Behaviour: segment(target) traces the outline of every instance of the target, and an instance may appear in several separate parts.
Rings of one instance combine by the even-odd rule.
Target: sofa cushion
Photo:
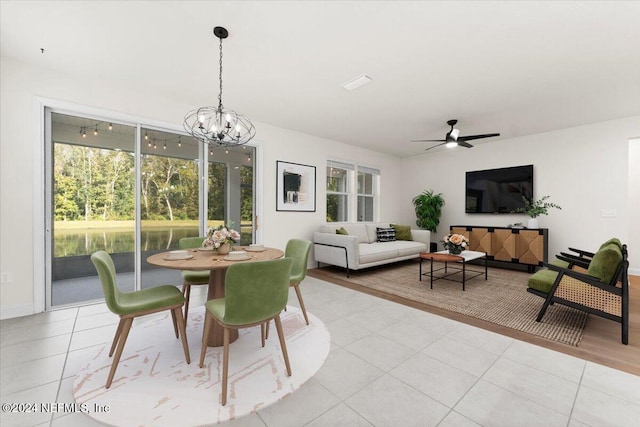
[[[420,252],[428,252],[428,248],[427,245],[421,242],[413,241],[406,241],[398,240],[392,243],[398,251],[398,255],[401,257],[413,255],[417,256]]]
[[[377,241],[380,242],[391,242],[396,241],[395,229],[393,227],[385,228],[378,227],[377,230]]]
[[[372,244],[364,243],[359,244],[360,260],[360,264],[364,264],[386,260],[399,257],[397,248],[394,245],[395,242],[388,242],[386,243],[376,243]]]
[[[407,225],[391,224],[390,224],[395,230],[396,236],[396,240],[404,240],[409,241],[413,240],[411,233],[411,227]]]
[[[389,223],[365,223],[366,230],[368,238],[368,243],[373,243],[377,242],[377,229],[378,227],[383,228],[388,228],[390,227]]]
[[[336,234],[344,235],[348,235],[348,234],[347,230],[343,227],[339,227],[341,228],[336,229]]]

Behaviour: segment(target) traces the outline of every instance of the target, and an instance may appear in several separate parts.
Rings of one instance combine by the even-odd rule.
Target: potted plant
[[[467,248],[469,242],[467,238],[463,235],[459,234],[447,234],[442,241],[444,248],[448,250],[450,254],[458,255]]]
[[[435,233],[441,216],[441,210],[445,203],[444,199],[441,193],[435,194],[433,190],[425,190],[423,193],[413,198],[412,202],[415,208],[415,212],[417,217],[416,224],[419,228],[429,230]]]
[[[539,228],[538,220],[536,218],[541,215],[547,215],[550,208],[562,209],[560,206],[552,202],[547,202],[550,196],[546,195],[538,200],[530,200],[524,197],[522,197],[524,204],[524,206],[513,211],[513,213],[526,213],[530,218],[528,222],[527,228]]]

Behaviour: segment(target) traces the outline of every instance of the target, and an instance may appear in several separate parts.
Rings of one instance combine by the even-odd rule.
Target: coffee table
[[[442,279],[447,280],[460,282],[461,281],[449,277],[462,273],[462,290],[465,291],[465,283],[467,279],[471,279],[484,274],[486,281],[488,277],[486,252],[470,251],[466,250],[458,255],[451,254],[447,251],[443,251],[432,253],[420,253],[420,266],[419,277],[422,282],[422,275],[430,277],[430,286],[433,290],[433,281]],[[471,270],[467,271],[466,264],[472,260],[484,259],[484,271]],[[422,268],[423,260],[430,260],[430,271],[423,273]],[[440,262],[444,262],[444,267],[438,268],[434,270],[433,261]],[[450,267],[448,263],[462,264],[462,268],[456,267]],[[434,276],[434,272],[445,270],[443,275]],[[467,272],[471,273],[471,276],[467,277]],[[451,272],[448,270],[454,270]]]

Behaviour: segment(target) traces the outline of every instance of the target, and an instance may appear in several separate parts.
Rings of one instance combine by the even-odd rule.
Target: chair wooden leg
[[[105,387],[107,389],[110,387],[114,377],[116,369],[123,351],[133,320],[133,318],[126,318],[123,323],[121,332],[120,336],[118,340],[118,344],[117,348],[111,368],[109,373]]]
[[[208,338],[213,320],[212,316],[210,315],[208,311],[205,311],[205,321],[203,334],[202,341],[202,345],[199,364],[199,367],[202,368],[204,363],[205,356],[207,348],[207,338]]]
[[[121,318],[118,325],[112,344],[109,354],[109,357],[113,357],[112,356],[114,352],[120,336],[122,331],[122,328],[124,324],[124,319]]]
[[[178,338],[179,338],[179,333],[177,321],[175,312],[173,311],[175,310],[171,310],[172,322],[173,322],[175,337]]]
[[[261,341],[262,347],[265,347],[265,323],[263,323],[260,325],[261,333]]]
[[[278,335],[285,363],[288,376],[291,376],[291,369],[289,361],[288,354],[285,341],[284,336],[281,320],[279,315],[274,318]]]
[[[265,334],[265,339],[268,339],[269,337],[270,325],[270,321],[268,321],[267,323],[266,321]]]
[[[183,348],[187,364],[190,364],[190,354],[187,339],[185,322],[182,315],[182,307],[178,307],[172,310],[175,312],[175,318],[177,319],[177,323],[179,328],[182,341]]]
[[[223,367],[222,390],[221,403],[224,407],[226,405],[227,397],[228,367],[229,355],[229,328],[225,327],[223,337],[224,342],[223,355]]]
[[[184,316],[185,328],[188,320],[188,316],[189,306],[190,296],[191,286],[185,284],[186,288],[186,293],[182,293],[185,295],[184,314]]]
[[[309,325],[309,321],[306,310],[299,287],[299,283],[298,283],[293,286],[295,290],[300,306],[302,310],[305,321],[307,325]]]

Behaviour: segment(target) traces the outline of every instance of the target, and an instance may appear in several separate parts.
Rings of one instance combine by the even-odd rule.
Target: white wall
[[[146,93],[98,78],[84,79],[57,74],[49,70],[34,68],[8,58],[0,58],[1,121],[0,128],[0,271],[13,275],[13,283],[0,285],[0,319],[34,313],[34,301],[38,303],[37,294],[44,289],[43,272],[33,268],[37,252],[42,250],[41,244],[34,242],[34,234],[43,220],[41,212],[33,208],[42,201],[43,194],[34,194],[43,173],[35,167],[42,152],[38,123],[38,111],[34,106],[38,97],[42,97],[137,117],[144,117],[155,123],[159,122],[179,127],[186,112],[194,107]],[[401,185],[398,174],[398,158],[260,123],[254,122],[258,132],[256,137],[262,150],[262,168],[263,213],[258,220],[262,231],[262,242],[269,246],[284,248],[288,239],[295,237],[310,239],[313,231],[325,220],[325,166],[328,156],[363,162],[379,168],[383,178],[382,193],[389,196],[381,206],[381,218],[396,220],[400,215],[401,207],[395,201],[396,189]],[[278,159],[317,167],[317,203],[315,213],[275,212],[276,163]]]
[[[522,222],[526,224],[527,216],[510,214],[464,214],[465,171],[469,171],[530,164],[534,164],[534,192],[536,199],[550,194],[550,200],[560,205],[562,210],[551,209],[548,216],[539,217],[540,227],[549,228],[549,249],[550,257],[569,246],[592,250],[611,237],[616,236],[629,246],[630,264],[634,274],[640,274],[640,238],[638,231],[640,181],[637,172],[629,174],[629,167],[637,169],[640,164],[640,149],[631,150],[629,140],[640,135],[640,116],[477,145],[473,149],[457,148],[453,150],[433,151],[420,156],[402,160],[403,176],[409,177],[402,188],[403,199],[408,200],[428,188],[443,194],[446,202],[435,239],[439,241],[449,230],[449,225],[484,225],[505,226],[511,223]],[[601,217],[602,209],[618,211],[615,218]],[[414,212],[404,212],[403,221],[415,223]]]
[[[638,164],[639,149],[630,149],[629,138],[640,136],[640,116],[547,133],[477,145],[474,149],[434,152],[408,159],[398,159],[390,156],[256,122],[262,152],[263,212],[259,221],[265,245],[283,248],[290,237],[308,238],[325,217],[325,165],[328,157],[363,162],[381,169],[382,187],[381,219],[415,225],[411,198],[429,188],[444,194],[446,201],[443,218],[435,238],[440,238],[448,229],[449,224],[502,225],[526,219],[521,215],[464,215],[464,171],[534,163],[535,169],[535,191],[537,196],[548,194],[564,209],[541,219],[541,226],[550,228],[550,254],[570,245],[590,249],[614,234],[629,244],[631,264],[635,274],[640,274],[640,242],[637,220],[640,216],[638,176],[630,172],[629,164]],[[96,78],[83,79],[70,77],[30,66],[5,58],[0,58],[0,226],[0,272],[12,274],[14,282],[0,286],[0,319],[33,313],[37,294],[44,288],[42,271],[34,270],[35,255],[43,246],[34,241],[34,224],[42,223],[41,212],[34,208],[44,195],[33,193],[43,173],[35,168],[42,151],[38,125],[38,111],[33,107],[38,96],[139,117],[179,127],[185,112],[194,107]],[[317,167],[317,205],[315,213],[275,212],[276,160],[312,165]],[[617,218],[600,218],[600,209],[617,209]]]

